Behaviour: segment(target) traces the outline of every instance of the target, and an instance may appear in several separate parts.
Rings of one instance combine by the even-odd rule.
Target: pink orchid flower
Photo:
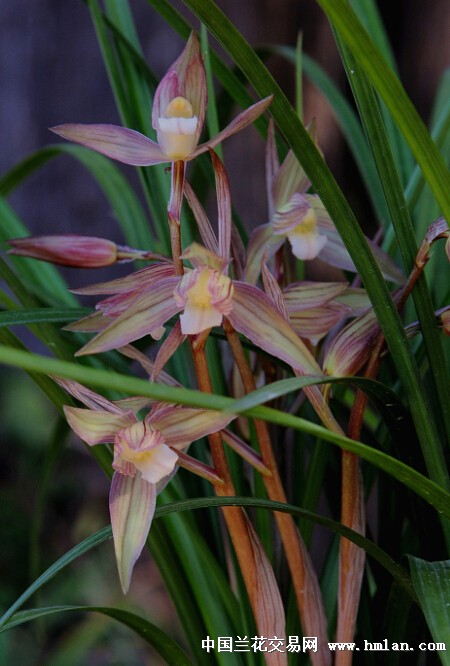
[[[261,100],[242,112],[222,131],[205,143],[198,145],[204,122],[207,100],[206,74],[197,37],[192,33],[184,50],[162,79],[155,93],[152,114],[152,124],[157,136],[157,143],[135,130],[107,124],[65,124],[50,128],[58,135],[92,149],[118,161],[135,166],[146,166],[181,160],[186,161],[191,160],[252,123],[265,111],[271,102],[272,97]]]
[[[142,421],[137,418],[137,412],[152,402],[141,397],[112,402],[75,382],[64,380],[57,380],[64,389],[86,405],[88,409],[65,406],[64,411],[68,422],[73,431],[91,447],[101,443],[114,443],[114,457],[112,465],[115,471],[112,478],[109,501],[115,551],[120,579],[124,594],[128,591],[134,565],[144,546],[155,510],[157,493],[165,486],[176,470],[179,451],[186,449],[191,443],[211,433],[224,429],[235,416],[211,410],[194,409],[155,403]]]
[[[250,239],[247,255],[245,277],[247,282],[256,284],[261,271],[261,262],[264,254],[271,258],[287,239],[296,258],[303,260],[310,260],[317,257],[328,264],[347,271],[356,272],[355,267],[329,215],[318,195],[307,193],[311,183],[291,149],[280,166],[276,149],[273,123],[270,122],[266,152],[266,176],[268,196],[269,223],[259,226],[254,230]],[[404,281],[403,274],[390,257],[379,248],[374,242],[367,239],[370,246],[386,279],[399,283]],[[309,126],[309,133],[316,144],[315,124]]]

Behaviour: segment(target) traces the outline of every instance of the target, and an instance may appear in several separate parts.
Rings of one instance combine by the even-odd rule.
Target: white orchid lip
[[[209,266],[193,269],[184,275],[174,293],[174,297],[178,305],[185,309],[180,318],[182,334],[197,334],[212,327],[221,325],[224,315],[228,315],[232,310],[233,283],[230,278],[222,274],[217,270]]]
[[[123,474],[134,477],[137,471],[141,473],[142,478],[149,483],[156,483],[172,472],[178,459],[178,455],[166,445],[162,434],[158,429],[145,422],[137,422],[118,431],[115,436],[114,447],[114,456],[113,468]]]
[[[190,102],[186,99],[182,97],[177,97],[172,99],[166,107],[164,116],[158,118],[158,139],[160,146],[166,155],[172,159],[184,159],[190,156],[195,149],[198,139],[197,133],[198,123],[198,117],[194,115],[193,108]]]
[[[318,222],[317,215],[313,207],[308,204],[301,195],[293,195],[289,203],[284,207],[275,213],[273,225],[273,233],[276,235],[287,235],[289,241],[291,245],[293,254],[299,259],[304,260],[310,260],[317,257],[327,242],[327,236],[318,233]]]

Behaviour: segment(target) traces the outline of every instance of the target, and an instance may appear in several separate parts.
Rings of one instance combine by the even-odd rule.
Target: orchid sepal
[[[121,586],[124,594],[128,592],[135,563],[141,553],[148,535],[156,506],[156,485],[143,480],[139,474],[133,477],[124,475],[116,471],[113,476],[111,485],[109,502],[115,552]]]
[[[70,141],[77,143],[125,164],[136,166],[152,166],[170,161],[159,145],[138,131],[111,124],[85,124],[69,123],[49,128],[52,132]]]
[[[65,406],[64,409],[65,416],[70,426],[78,436],[90,446],[102,443],[113,442],[117,431],[131,425],[136,422],[136,418],[132,412],[124,412],[121,414],[113,414],[107,411],[95,410]]]
[[[180,308],[172,297],[173,291],[179,280],[175,278],[167,278],[162,280],[151,289],[145,290],[143,294],[133,296],[126,309],[98,334],[75,354],[80,355],[103,352],[117,347],[121,347],[135,340],[160,329],[169,318],[179,312]]]

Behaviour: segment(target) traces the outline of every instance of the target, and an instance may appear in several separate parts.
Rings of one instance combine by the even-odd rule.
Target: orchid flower
[[[356,269],[326,209],[318,196],[307,192],[311,184],[291,149],[280,167],[276,150],[273,125],[271,121],[269,128],[266,152],[266,178],[268,194],[268,206],[270,222],[258,227],[253,231],[248,248],[245,277],[246,281],[253,284],[257,282],[261,269],[261,262],[263,255],[273,256],[287,239],[291,245],[292,253],[300,260],[310,260],[318,257],[329,265],[356,273]],[[404,276],[394,262],[373,241],[367,240],[385,277],[397,283],[403,282]],[[309,127],[309,134],[317,146],[315,124]]]
[[[207,100],[206,74],[201,55],[199,43],[196,34],[192,33],[182,53],[169,69],[156,89],[152,111],[152,124],[157,136],[157,143],[135,130],[107,124],[65,124],[50,128],[58,135],[92,149],[118,161],[135,166],[146,166],[175,161],[188,161],[218,144],[223,140],[254,122],[268,107],[272,98],[268,97],[256,103],[241,113],[222,131],[205,143],[198,145],[204,122]]]
[[[65,416],[72,430],[91,447],[101,443],[113,443],[114,449],[113,470],[109,501],[115,551],[120,579],[124,594],[128,591],[134,565],[144,546],[155,510],[157,493],[163,488],[176,470],[180,451],[185,449],[194,441],[226,427],[235,416],[211,410],[193,409],[159,403],[155,403],[142,421],[137,418],[137,411],[149,405],[148,399],[135,398],[112,402],[75,382],[64,380],[57,381],[66,390],[89,408],[64,407]]]
[[[230,260],[231,232],[231,211],[229,186],[224,167],[218,157],[213,154],[213,163],[218,184],[218,241],[207,219],[203,219],[199,228],[203,239],[209,247],[193,243],[184,251],[182,258],[189,261],[192,268],[185,266],[183,276],[174,275],[173,265],[156,264],[129,276],[78,290],[80,294],[109,294],[108,298],[98,304],[96,313],[68,326],[69,330],[94,331],[98,334],[78,351],[77,355],[103,352],[121,347],[148,334],[156,338],[161,334],[162,327],[175,315],[180,314],[179,319],[159,352],[167,360],[188,335],[206,334],[212,327],[221,325],[225,318],[234,329],[245,336],[259,348],[287,363],[299,374],[323,376],[323,372],[314,357],[286,319],[277,309],[270,298],[257,287],[229,277],[227,273]],[[324,422],[331,422],[324,410],[323,396],[317,387],[308,387],[308,395]],[[159,354],[155,363],[161,368]],[[194,214],[198,214],[198,207],[194,207]],[[167,354],[166,342],[171,350]]]

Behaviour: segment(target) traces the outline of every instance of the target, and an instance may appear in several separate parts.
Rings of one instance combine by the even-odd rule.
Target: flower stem
[[[273,632],[276,622],[284,624],[284,619],[276,617],[277,613],[275,599],[271,600],[270,607],[264,604],[264,599],[268,595],[278,592],[273,576],[273,572],[248,518],[242,507],[222,507],[223,515],[233,544],[250,601],[259,632],[270,627]],[[216,432],[208,435],[215,471],[221,482],[214,485],[216,494],[223,497],[236,495],[224,449],[221,432]],[[208,393],[212,393],[212,388],[205,350],[206,338],[201,345],[191,344],[199,389]],[[267,659],[267,663],[271,663],[272,659]],[[273,663],[278,663],[274,656]],[[269,583],[265,580],[270,576]]]
[[[177,275],[183,275],[184,271],[181,256],[182,251],[181,242],[180,223],[185,171],[185,165],[184,161],[178,160],[172,163],[171,176],[171,189],[168,207],[168,216],[170,229],[170,233],[172,257]]]
[[[283,544],[291,574],[303,629],[306,636],[317,636],[319,641],[317,653],[311,653],[310,658],[315,666],[332,663],[326,640],[327,633],[326,626],[326,618],[317,577],[312,565],[308,552],[292,517],[288,514],[275,512],[275,517]],[[262,461],[272,474],[262,476],[269,498],[274,501],[288,502],[279,473],[267,425],[265,422],[255,419],[254,423],[260,447]],[[247,360],[238,335],[230,323],[226,321],[224,327],[228,340],[246,392],[253,392],[256,388],[255,381]]]

